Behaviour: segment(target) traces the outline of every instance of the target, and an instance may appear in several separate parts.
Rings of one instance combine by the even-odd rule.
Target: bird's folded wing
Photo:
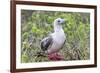
[[[51,36],[44,38],[41,42],[41,48],[44,52],[45,51],[52,46],[53,40],[52,36]]]

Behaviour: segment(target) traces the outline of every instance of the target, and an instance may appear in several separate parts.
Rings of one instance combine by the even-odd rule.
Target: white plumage
[[[45,53],[50,54],[54,53],[58,51],[62,48],[64,44],[66,39],[64,31],[62,27],[62,23],[64,23],[64,19],[58,18],[56,20],[55,18],[53,25],[54,23],[54,33],[50,34],[48,37],[44,38],[41,42],[41,48],[44,52],[45,50]]]

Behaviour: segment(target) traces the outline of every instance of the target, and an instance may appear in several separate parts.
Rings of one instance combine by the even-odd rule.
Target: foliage
[[[63,24],[63,28],[66,35],[66,42],[64,46],[59,52],[64,56],[64,60],[68,61],[69,60],[86,60],[90,58],[90,44],[89,46],[90,42],[90,14],[88,13],[71,12],[62,12],[58,11],[60,12],[54,11],[38,11],[32,10],[34,11],[30,10],[22,10],[21,13],[21,42],[22,40],[21,45],[22,43],[21,50],[21,62],[25,63],[32,62],[40,62],[49,61],[47,57],[48,56],[39,56],[38,57],[37,52],[41,51],[40,45],[40,41],[49,34],[53,32],[53,22],[56,18],[60,17],[65,19],[67,23]]]

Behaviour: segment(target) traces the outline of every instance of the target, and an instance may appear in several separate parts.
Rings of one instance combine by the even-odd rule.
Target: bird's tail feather
[[[38,53],[37,51],[37,56],[44,56],[44,57],[48,55],[43,51],[39,51]]]

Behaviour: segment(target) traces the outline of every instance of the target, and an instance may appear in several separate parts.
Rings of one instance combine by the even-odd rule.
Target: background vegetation
[[[47,57],[48,56],[38,56],[37,53],[38,52],[41,50],[40,47],[40,41],[49,34],[53,32],[53,22],[56,18],[60,17],[65,19],[66,21],[66,22],[63,26],[64,31],[66,35],[66,42],[64,46],[59,52],[64,56],[64,60],[68,61],[69,60],[86,60],[90,58],[90,44],[89,46],[90,42],[90,14],[88,13],[71,12],[63,12],[45,11],[25,10],[21,10],[21,42],[22,40],[21,45],[22,43],[21,50],[21,62],[23,63],[36,62],[40,62],[49,61]]]

